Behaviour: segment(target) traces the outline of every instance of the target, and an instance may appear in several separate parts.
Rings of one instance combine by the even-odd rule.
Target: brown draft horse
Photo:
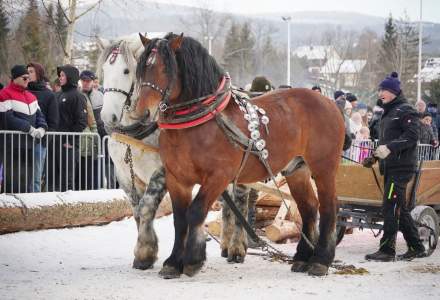
[[[199,125],[183,129],[164,129],[167,107],[174,106],[215,93],[225,73],[199,42],[189,37],[178,36],[170,33],[163,39],[143,39],[145,50],[140,59],[137,69],[137,77],[141,88],[139,99],[132,117],[137,119],[149,111],[157,111],[158,105],[162,111],[159,115],[160,137],[160,155],[166,170],[166,180],[173,206],[175,233],[174,247],[170,256],[165,262],[160,274],[166,278],[178,277],[182,273],[191,276],[198,272],[206,259],[204,221],[212,204],[235,178],[241,167],[238,183],[252,183],[268,178],[269,174],[257,156],[250,155],[244,166],[240,166],[244,155],[243,150],[233,146],[214,118]],[[327,98],[311,90],[298,88],[274,91],[256,98],[251,102],[264,110],[269,118],[268,133],[261,129],[261,136],[267,143],[266,148],[269,152],[268,162],[275,175],[300,156],[307,164],[286,178],[291,193],[297,203],[303,222],[302,233],[313,244],[313,248],[303,237],[298,244],[292,268],[293,272],[307,272],[311,275],[326,275],[335,255],[335,231],[337,204],[335,189],[335,178],[344,141],[344,121],[335,104]],[[242,132],[247,133],[248,124],[236,103],[231,101],[221,113],[229,118]],[[195,184],[202,186],[193,201],[191,192]],[[315,179],[318,197],[314,194],[310,181],[310,175]],[[320,213],[319,228],[319,237],[315,226],[318,208]]]

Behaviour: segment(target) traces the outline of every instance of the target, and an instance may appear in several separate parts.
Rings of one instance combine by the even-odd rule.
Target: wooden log
[[[221,219],[216,219],[216,220],[209,222],[205,225],[207,225],[207,229],[209,233],[215,236],[220,237],[221,233],[222,223]]]
[[[24,194],[14,195],[0,195],[0,234],[22,231],[92,225],[99,225],[122,219],[132,215],[132,209],[127,197],[121,190],[108,190],[106,191],[98,191],[55,193]]]
[[[278,243],[289,238],[299,238],[300,236],[300,232],[298,228],[294,222],[283,220],[285,221],[275,222],[267,227],[265,228],[266,236],[267,238],[273,242],[278,242]]]
[[[49,193],[6,195],[4,194],[0,195],[0,234],[24,231],[72,227],[91,225],[100,225],[123,219],[123,218],[132,216],[132,208],[127,196],[122,190],[98,190],[94,191],[70,191],[63,193]],[[172,207],[169,195],[166,195],[159,207],[154,217],[158,218],[172,214]]]
[[[274,219],[279,209],[279,207],[264,206],[265,207],[256,207],[256,221],[259,222],[259,221],[272,220]]]
[[[282,201],[281,200],[279,197],[276,197],[272,195],[264,193],[260,193],[262,194],[258,199],[256,203],[257,206],[265,206],[278,207],[280,206]]]

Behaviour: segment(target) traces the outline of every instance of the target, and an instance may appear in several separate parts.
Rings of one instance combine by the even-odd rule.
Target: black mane
[[[181,47],[173,54],[168,42],[159,41],[158,52],[162,59],[165,65],[165,69],[169,80],[173,81],[175,77],[180,76],[182,87],[182,91],[178,101],[186,101],[211,94],[216,91],[224,73],[215,60],[199,42],[190,37],[183,37]],[[138,79],[142,77],[147,68],[146,63],[152,49],[156,46],[158,39],[153,39],[147,46],[140,59],[137,69],[137,75]],[[168,33],[164,38],[166,41],[178,36],[172,33]],[[177,69],[180,73],[177,75]]]

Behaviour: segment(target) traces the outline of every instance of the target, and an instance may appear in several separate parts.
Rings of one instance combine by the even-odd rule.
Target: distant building
[[[437,58],[428,58],[426,61],[424,66],[421,71],[421,78],[423,82],[431,82],[431,81],[440,79],[440,57],[435,57]]]
[[[311,45],[309,46],[302,46],[298,47],[293,51],[292,55],[295,55],[300,58],[306,58],[308,66],[308,71],[312,78],[313,77],[318,78],[320,73],[321,68],[326,64],[328,60],[336,60],[340,59],[339,55],[334,48],[330,46],[325,46],[319,45],[315,46]]]
[[[365,60],[352,60],[330,59],[326,63],[320,70],[321,75],[323,80],[330,82],[337,82],[336,88],[349,88],[356,87],[359,83],[361,74],[366,65],[367,61]]]

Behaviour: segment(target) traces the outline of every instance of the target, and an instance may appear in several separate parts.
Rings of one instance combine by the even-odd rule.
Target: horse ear
[[[181,33],[181,35],[177,37],[173,38],[169,41],[169,44],[172,50],[175,51],[180,48],[183,41],[183,33]]]
[[[139,32],[139,36],[141,41],[144,46],[145,47],[151,40],[149,39],[145,36],[140,33]]]
[[[108,47],[109,45],[110,47],[110,40],[98,37],[96,37],[96,40],[97,44],[101,51]]]

